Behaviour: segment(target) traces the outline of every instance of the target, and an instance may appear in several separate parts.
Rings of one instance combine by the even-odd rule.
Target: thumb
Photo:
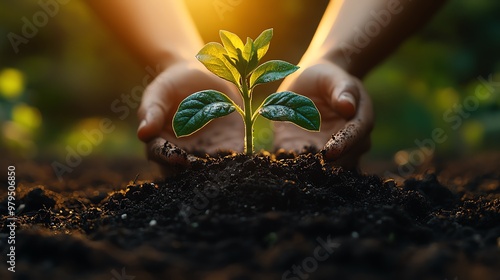
[[[353,118],[355,116],[359,99],[359,90],[355,84],[351,82],[342,82],[329,92],[332,92],[331,99],[331,104],[334,111],[339,113],[339,115],[348,120]]]
[[[152,103],[152,104],[141,106],[139,113],[139,118],[140,122],[137,133],[139,139],[144,142],[147,142],[156,137],[160,134],[162,130],[165,126],[166,115],[162,106],[157,103]]]
[[[144,91],[141,103],[137,114],[140,123],[137,132],[138,138],[144,142],[148,142],[157,137],[163,132],[168,124],[167,123],[168,117],[167,112],[169,112],[169,105],[172,101],[167,99],[172,95],[168,93],[172,92],[172,83],[165,71],[157,77]]]

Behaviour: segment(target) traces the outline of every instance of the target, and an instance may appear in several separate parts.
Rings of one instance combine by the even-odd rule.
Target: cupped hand
[[[361,81],[330,61],[318,60],[300,65],[301,69],[296,73],[286,78],[280,86],[279,91],[289,90],[308,97],[315,103],[321,114],[321,125],[320,132],[313,132],[304,130],[290,123],[275,123],[275,148],[282,148],[299,152],[306,146],[323,147],[322,152],[325,160],[331,163],[349,168],[355,168],[362,154],[370,148],[370,135],[374,122],[374,117],[371,100],[364,88]]]
[[[172,119],[181,101],[188,96],[198,91],[209,89],[221,91],[241,105],[241,98],[233,85],[219,78],[205,69],[201,63],[193,59],[193,61],[182,60],[173,64],[156,77],[146,89],[143,95],[141,104],[138,111],[138,116],[140,123],[137,134],[140,139],[147,144],[147,153],[149,158],[159,163],[166,175],[170,174],[189,165],[189,161],[194,157],[188,155],[193,151],[203,151],[209,154],[213,154],[220,150],[232,150],[240,153],[243,149],[244,130],[241,116],[235,113],[212,121],[199,131],[189,136],[176,138],[172,126]]]

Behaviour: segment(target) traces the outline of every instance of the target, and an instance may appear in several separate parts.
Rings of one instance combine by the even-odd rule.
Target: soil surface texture
[[[191,168],[172,178],[163,179],[156,177],[145,160],[131,159],[117,159],[110,162],[88,159],[71,173],[58,180],[49,162],[16,162],[15,273],[8,271],[9,237],[11,230],[7,214],[8,200],[6,179],[2,180],[0,195],[0,279],[113,279],[117,280],[168,279],[329,279],[500,279],[500,153],[490,153],[463,160],[433,160],[420,171],[402,181],[335,168],[325,165],[320,154],[310,153],[298,155],[279,152],[275,154],[263,153],[255,156],[231,155],[208,158],[194,162]],[[4,170],[13,163],[2,158]]]

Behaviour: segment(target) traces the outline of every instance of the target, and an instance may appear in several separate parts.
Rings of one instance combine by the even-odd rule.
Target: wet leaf
[[[199,130],[213,119],[225,116],[236,110],[234,103],[229,98],[229,97],[222,93],[214,90],[206,90],[197,92],[189,96],[181,102],[177,111],[173,119],[173,128],[177,137],[187,136]]]
[[[315,131],[319,131],[321,122],[320,113],[312,101],[312,100],[307,97],[288,91],[271,94],[265,101],[259,111],[259,114],[270,120],[277,121],[289,121],[305,129]]]
[[[250,77],[250,87],[252,88],[259,84],[266,83],[282,79],[299,69],[299,67],[284,61],[278,60],[272,60],[262,64],[258,67],[255,70]]]

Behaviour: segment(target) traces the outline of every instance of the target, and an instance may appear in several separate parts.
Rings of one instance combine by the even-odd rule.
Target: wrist
[[[308,50],[304,55],[299,64],[304,64],[304,65],[320,63],[331,63],[342,69],[352,75],[357,76],[354,68],[353,67],[354,64],[351,59],[349,55],[339,48],[328,48],[330,49],[318,50]]]
[[[158,54],[153,56],[154,58],[155,59],[151,59],[151,63],[156,65],[162,71],[166,70],[174,65],[181,63],[189,63],[190,60],[194,60],[189,58],[185,55],[180,55],[182,54],[166,50],[164,51],[158,52]],[[193,59],[195,54],[193,54]]]

